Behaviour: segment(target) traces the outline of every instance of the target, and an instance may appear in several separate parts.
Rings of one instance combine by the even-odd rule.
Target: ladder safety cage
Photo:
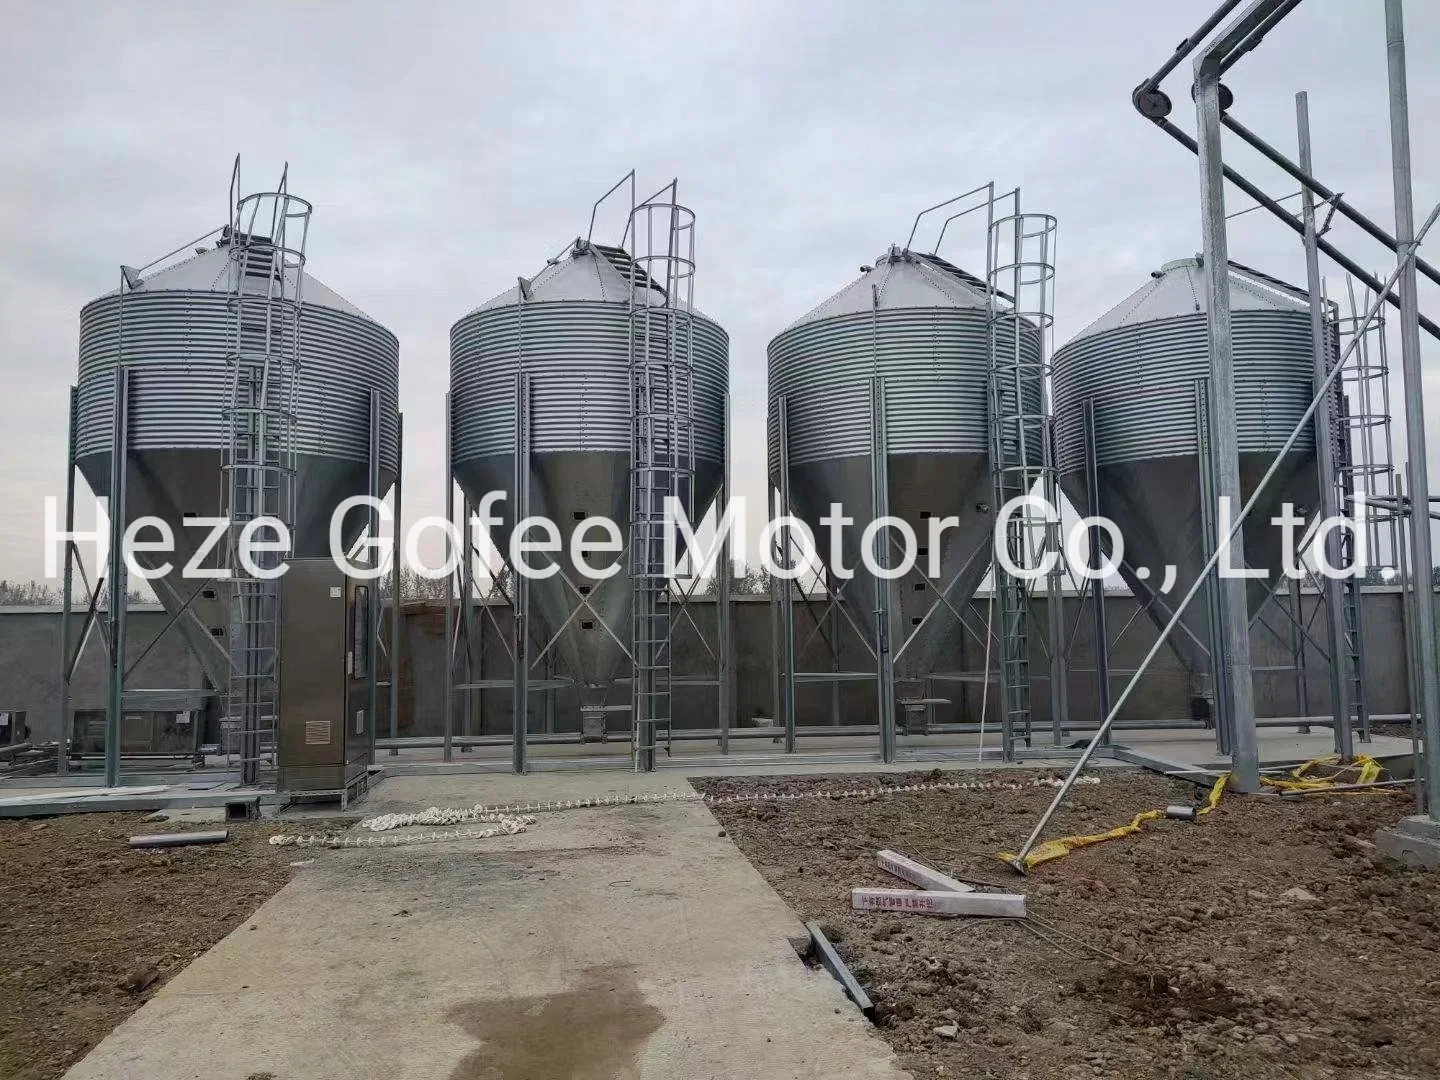
[[[670,596],[670,570],[667,561],[667,499],[676,499],[679,511],[694,519],[695,467],[693,289],[695,265],[695,212],[678,203],[678,184],[674,180],[648,199],[632,207],[626,232],[631,245],[629,265],[605,252],[628,278],[631,429],[630,507],[631,529],[630,562],[632,593],[632,758],[636,771],[651,771],[662,737],[667,756],[673,748],[673,691],[672,670],[675,605]]]
[[[1050,559],[1046,574],[1051,622],[1064,620],[1057,601],[1062,595],[1063,556],[1058,509],[1059,493],[1049,396],[1051,340],[1053,336],[1056,218],[1044,213],[1022,213],[1018,188],[989,201],[986,292],[989,333],[988,400],[991,460],[996,514],[1017,498],[1039,496],[1045,507],[1024,503],[1008,516],[1003,529],[1004,552],[1016,570],[1037,571]],[[1037,574],[1016,574],[1004,568],[997,550],[994,586],[999,598],[999,672],[1003,754],[1013,761],[1017,739],[1030,746],[1033,733],[1030,661],[1030,601]],[[1063,709],[1063,678],[1057,681],[1052,675],[1052,709]],[[1047,651],[1058,660],[1056,630],[1051,626]],[[1007,203],[1009,213],[996,214]]]
[[[240,196],[238,157],[231,184],[231,218],[222,240],[230,249],[228,314],[232,322],[229,368],[229,405],[223,410],[228,432],[222,451],[223,496],[228,520],[226,563],[230,573],[231,615],[228,631],[231,668],[222,741],[228,759],[239,766],[242,785],[260,783],[262,766],[275,764],[280,672],[279,647],[281,580],[273,573],[284,560],[287,552],[256,550],[257,545],[285,539],[293,532],[295,514],[297,394],[301,368],[302,287],[312,204],[288,192],[288,164],[275,191]],[[285,531],[255,524],[262,519],[279,523]]]

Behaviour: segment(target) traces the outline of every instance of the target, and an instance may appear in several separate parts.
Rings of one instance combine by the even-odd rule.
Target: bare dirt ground
[[[290,878],[289,862],[306,856],[268,845],[268,836],[287,827],[276,822],[230,826],[231,839],[222,845],[146,851],[129,848],[128,836],[145,833],[216,829],[223,826],[149,822],[137,814],[84,814],[33,821],[0,821],[0,1078],[7,1080],[50,1080],[61,1075],[171,977],[241,923]]]
[[[715,807],[715,813],[736,844],[802,918],[819,920],[874,1001],[881,1032],[917,1077],[1161,1077],[1191,1080],[1242,1078],[1427,1078],[1440,1076],[1440,874],[1409,870],[1373,853],[1373,831],[1413,811],[1410,795],[1288,799],[1229,796],[1198,824],[1158,821],[1141,834],[1080,850],[1020,878],[992,856],[1016,848],[1055,793],[1046,787],[1021,790],[940,792]],[[1029,912],[1044,923],[851,911],[851,886],[907,887],[874,867],[879,848],[890,848],[965,880],[988,881],[1027,895]],[[1201,789],[1147,773],[1106,769],[1099,785],[1077,788],[1047,836],[1095,833],[1125,822],[1137,811],[1196,801]],[[696,786],[713,794],[856,787],[855,776],[696,780]],[[949,779],[1015,782],[1036,774],[1009,772],[950,774]],[[913,782],[929,773],[865,778],[878,786]]]

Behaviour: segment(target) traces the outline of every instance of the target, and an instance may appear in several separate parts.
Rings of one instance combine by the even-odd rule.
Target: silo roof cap
[[[912,252],[892,245],[853,281],[787,327],[786,330],[835,317],[872,311],[923,308],[958,309],[986,309],[988,300],[984,281],[950,264],[938,256]]]
[[[231,291],[231,261],[229,245],[221,244],[200,252],[182,261],[160,267],[144,274],[138,287],[129,291],[139,293],[170,292],[204,292],[227,293]],[[373,322],[370,316],[310,274],[304,272],[301,299],[306,306],[320,306]],[[247,292],[265,292],[266,273],[249,277]],[[287,269],[286,294],[293,296],[297,280],[297,270]],[[117,295],[118,288],[104,295]]]
[[[474,308],[464,317],[488,310],[516,306],[522,301],[527,304],[569,302],[627,303],[631,277],[638,283],[645,282],[663,297],[663,289],[634,264],[624,249],[590,242],[578,237],[563,257],[548,259],[545,266],[531,278],[518,278],[516,284]],[[693,316],[711,321],[698,307],[691,307]]]
[[[1121,328],[1204,312],[1206,308],[1206,288],[1202,278],[1203,260],[1199,255],[1167,262],[1151,274],[1151,280],[1070,339],[1075,341]],[[1230,265],[1231,307],[1234,311],[1256,310],[1285,312],[1308,311],[1308,294],[1305,290],[1232,261]]]
[[[531,278],[517,280],[516,284],[480,305],[471,312],[517,305],[523,299],[525,303],[563,302],[567,301],[626,302],[629,285],[626,274],[619,269],[613,259],[629,260],[619,249],[607,248],[578,238],[563,258],[548,260],[545,266]]]

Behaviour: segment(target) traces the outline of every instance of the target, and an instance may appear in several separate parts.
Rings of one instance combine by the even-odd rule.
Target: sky
[[[400,339],[406,516],[443,512],[443,409],[450,324],[585,231],[592,202],[632,166],[647,191],[678,177],[681,198],[698,212],[696,304],[730,332],[736,491],[764,500],[765,346],[779,330],[845,284],[891,243],[904,241],[917,210],[987,181],[1021,187],[1025,206],[1059,217],[1056,342],[1062,342],[1146,281],[1152,268],[1200,249],[1196,160],[1133,112],[1128,95],[1211,10],[1212,0],[948,0],[944,2],[490,3],[91,3],[13,0],[0,7],[0,450],[0,579],[43,575],[43,497],[64,494],[66,393],[75,376],[79,308],[115,285],[117,263],[141,265],[222,223],[233,155],[242,153],[246,181],[269,184],[288,160],[292,190],[315,203],[308,256],[313,274],[392,330]],[[1295,147],[1294,92],[1308,90],[1317,174],[1387,227],[1393,220],[1383,18],[1374,0],[1308,0],[1228,76],[1238,118],[1285,150]],[[1440,148],[1423,110],[1440,96],[1440,4],[1411,1],[1407,10],[1416,219],[1440,197]],[[1300,282],[1304,256],[1293,234],[1262,212],[1232,221],[1231,257]],[[1277,197],[1296,185],[1229,138],[1226,159]],[[1330,238],[1385,276],[1386,251],[1339,223]],[[1425,343],[1429,427],[1440,431],[1440,352]],[[1167,82],[1179,125],[1193,131],[1187,65]],[[93,521],[93,500],[81,495],[79,522]],[[1422,310],[1440,311],[1434,292],[1422,287]],[[1228,209],[1249,205],[1231,188]]]

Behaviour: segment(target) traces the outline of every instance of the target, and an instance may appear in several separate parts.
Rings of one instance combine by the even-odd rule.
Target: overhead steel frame
[[[1315,245],[1371,288],[1375,297],[1292,431],[1231,527],[1230,542],[1235,540],[1280,463],[1329,397],[1386,302],[1401,311],[1408,449],[1411,453],[1410,489],[1422,494],[1396,504],[1410,516],[1410,545],[1419,585],[1431,571],[1423,397],[1418,366],[1418,332],[1422,326],[1440,338],[1440,328],[1432,328],[1417,310],[1416,279],[1420,243],[1440,217],[1439,203],[1416,231],[1410,188],[1410,125],[1405,97],[1403,5],[1400,0],[1385,0],[1385,30],[1390,78],[1391,151],[1394,170],[1396,237],[1376,236],[1394,250],[1398,262],[1388,280],[1376,281],[1321,239]],[[1221,120],[1220,75],[1300,2],[1296,0],[1257,0],[1197,59],[1197,108],[1208,149],[1201,151],[1205,226],[1224,240],[1224,204],[1214,199],[1222,180],[1229,179],[1294,229],[1305,230],[1275,202],[1220,161],[1218,131]],[[1426,787],[1431,821],[1440,821],[1440,755],[1432,749],[1440,744],[1440,673],[1434,646],[1433,585],[1411,603],[1414,622],[1407,640],[1426,730]],[[1224,552],[1224,539],[1191,587],[1063,783],[1010,865],[1023,874],[1026,860],[1132,692]],[[1158,85],[1241,1],[1227,0],[1132,96],[1136,109],[1193,151],[1201,146],[1165,119],[1172,104]],[[1231,774],[1240,791],[1254,791],[1238,773],[1242,761],[1236,753]],[[1317,180],[1305,175],[1301,183],[1323,197]],[[1356,211],[1335,201],[1336,210],[1355,221]],[[1374,237],[1379,229],[1366,219],[1357,223]],[[1220,278],[1220,302],[1228,308],[1228,290]],[[1223,334],[1211,357],[1229,350]],[[1253,738],[1254,713],[1245,725]],[[1399,296],[1391,290],[1404,281]]]
[[[1310,174],[1305,164],[1292,162],[1230,114],[1231,93],[1220,84],[1220,76],[1298,5],[1299,0],[1254,0],[1196,60],[1196,95],[1201,137],[1199,144],[1167,120],[1171,101],[1158,87],[1165,76],[1189,56],[1224,19],[1240,5],[1240,0],[1228,0],[1191,36],[1157,72],[1138,86],[1131,97],[1140,112],[1187,148],[1201,154],[1206,193],[1201,205],[1221,209],[1219,231],[1223,233],[1223,178],[1230,181],[1304,238],[1307,226],[1219,158],[1220,128],[1229,130],[1300,182],[1302,187],[1397,255],[1398,292],[1383,284],[1321,236],[1314,236],[1312,245],[1400,313],[1405,392],[1408,456],[1420,466],[1413,478],[1416,490],[1427,491],[1423,405],[1419,376],[1419,329],[1440,339],[1440,327],[1419,313],[1415,285],[1417,271],[1440,283],[1440,271],[1415,253],[1409,153],[1409,127],[1405,72],[1402,0],[1387,0],[1385,9],[1396,220],[1396,235],[1391,235]],[[1436,636],[1432,604],[1413,604],[1412,625],[1407,628],[1416,667],[1416,700],[1429,737],[1440,746],[1440,678],[1434,661]],[[1423,576],[1431,556],[1427,515],[1410,513],[1409,542],[1416,574]],[[1435,773],[1427,777],[1433,791],[1440,781],[1440,755],[1430,755]]]

